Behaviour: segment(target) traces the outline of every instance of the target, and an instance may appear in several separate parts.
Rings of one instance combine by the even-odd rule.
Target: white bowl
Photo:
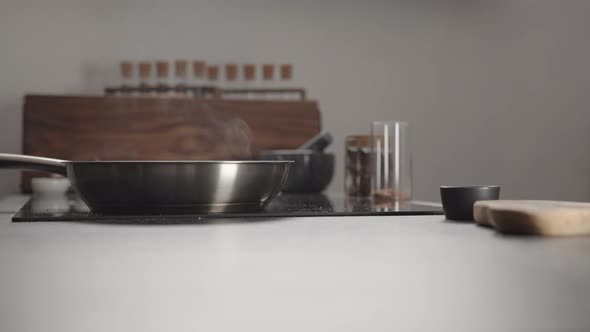
[[[67,178],[61,177],[39,177],[37,178],[33,178],[31,183],[32,185],[32,190],[34,194],[43,195],[63,195],[67,192],[70,187],[70,182]]]

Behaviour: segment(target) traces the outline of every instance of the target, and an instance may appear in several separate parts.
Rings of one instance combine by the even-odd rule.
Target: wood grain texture
[[[64,96],[30,95],[25,97],[23,117],[23,153],[27,154],[73,160],[161,160],[250,159],[262,150],[296,148],[321,130],[320,113],[316,102],[308,101],[210,100],[180,97],[140,96],[136,97],[106,96]],[[22,183],[23,190],[29,193],[31,172],[25,172]]]
[[[552,236],[590,235],[590,203],[580,202],[550,201],[518,200],[498,200],[494,201],[477,201],[474,206],[474,213],[475,221],[480,225],[492,227],[501,233]]]

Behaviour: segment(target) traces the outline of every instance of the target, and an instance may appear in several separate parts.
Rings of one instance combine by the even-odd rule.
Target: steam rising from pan
[[[214,136],[218,141],[219,146],[217,147],[224,151],[221,153],[229,158],[238,159],[252,159],[251,146],[251,131],[247,123],[243,120],[237,117],[225,119],[221,116],[209,105],[205,103],[203,105],[203,115],[206,119],[210,130],[214,132]]]

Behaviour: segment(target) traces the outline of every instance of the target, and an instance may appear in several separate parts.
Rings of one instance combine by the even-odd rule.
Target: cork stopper
[[[120,64],[120,70],[122,78],[127,79],[131,79],[133,75],[133,66],[132,62],[126,61],[122,61]]]
[[[225,65],[225,72],[226,80],[229,81],[235,81],[237,78],[238,72],[238,68],[237,64],[231,63]]]
[[[252,81],[255,80],[256,76],[256,65],[254,64],[247,64],[243,65],[243,73],[244,79],[248,81]]]
[[[195,60],[197,61],[193,61],[193,74],[195,78],[201,78],[205,77],[206,71],[206,63],[203,61]]]
[[[293,77],[293,65],[291,64],[284,64],[280,65],[280,76],[281,80],[291,80]]]
[[[370,147],[372,142],[372,136],[370,135],[350,135],[345,137],[345,144],[347,148],[350,147]]]
[[[266,80],[273,80],[274,76],[274,70],[275,68],[273,64],[263,64],[262,69],[263,79]]]
[[[208,80],[213,81],[214,81],[218,80],[219,76],[219,66],[217,65],[209,65],[205,68],[207,68],[207,76]]]
[[[140,62],[139,65],[139,77],[142,79],[149,79],[151,76],[151,71],[152,67],[151,63],[147,62]]]
[[[176,60],[174,63],[175,76],[179,78],[185,78],[187,77],[187,73],[188,63],[186,60]]]
[[[167,78],[169,74],[169,66],[168,62],[164,61],[157,61],[156,64],[156,69],[157,77],[160,78]]]

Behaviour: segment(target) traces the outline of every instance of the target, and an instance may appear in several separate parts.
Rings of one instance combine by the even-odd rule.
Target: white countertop
[[[292,218],[253,222],[230,222],[200,225],[136,225],[73,223],[11,223],[11,213],[0,214],[0,331],[86,332],[95,331],[393,331],[590,331],[590,237],[556,238],[506,237],[471,224],[445,222],[441,216],[395,217],[336,217]],[[15,211],[26,197],[10,197],[11,202],[0,200],[0,211]]]

